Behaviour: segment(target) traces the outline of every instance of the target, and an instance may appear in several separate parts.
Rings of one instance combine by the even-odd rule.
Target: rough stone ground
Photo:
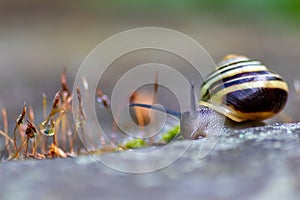
[[[171,165],[158,171],[142,174],[132,174],[120,172],[105,166],[97,160],[113,159],[131,164],[137,161],[136,157],[131,157],[130,151],[126,152],[107,154],[95,157],[89,156],[82,156],[75,158],[47,160],[37,161],[38,160],[13,161],[6,163],[1,163],[0,168],[1,173],[0,184],[0,200],[25,199],[136,199],[259,199],[299,199],[300,193],[300,122],[291,124],[277,124],[252,128],[247,128],[236,130],[229,130],[221,136],[213,151],[203,159],[199,159],[199,148],[206,140],[199,140],[193,143],[183,156]],[[154,168],[160,160],[164,160],[182,150],[188,141],[177,141],[170,145],[170,154],[161,154],[153,159],[150,163]],[[144,149],[134,151],[146,151]]]

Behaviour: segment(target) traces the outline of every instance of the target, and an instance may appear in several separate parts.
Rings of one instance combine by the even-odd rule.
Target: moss
[[[172,139],[180,133],[180,128],[179,126],[175,126],[174,128],[163,134],[161,140],[166,143],[168,143],[172,141]]]
[[[127,149],[131,149],[144,147],[146,144],[145,140],[138,138],[136,139],[134,139],[127,141],[123,147]]]

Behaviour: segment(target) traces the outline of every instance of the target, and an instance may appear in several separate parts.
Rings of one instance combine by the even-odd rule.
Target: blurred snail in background
[[[286,103],[288,95],[288,86],[281,76],[270,71],[259,61],[250,59],[244,56],[231,54],[224,57],[215,70],[207,76],[201,87],[201,99],[197,106],[194,90],[194,85],[191,86],[191,107],[189,111],[181,113],[146,104],[132,103],[128,106],[133,107],[137,106],[162,111],[176,117],[180,120],[180,131],[183,137],[189,139],[197,139],[201,136],[206,135],[205,130],[210,126],[221,120],[224,116],[236,122],[251,121],[261,121],[272,117],[280,112],[284,107]]]

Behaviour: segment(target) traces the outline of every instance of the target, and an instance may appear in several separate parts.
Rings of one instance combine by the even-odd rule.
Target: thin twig
[[[8,134],[8,123],[7,112],[5,108],[3,108],[2,111],[2,116],[4,131],[4,133]],[[7,138],[5,136],[5,146],[7,146],[9,142]],[[7,148],[8,148],[7,151],[8,149],[8,154],[10,154],[11,150],[9,145]]]

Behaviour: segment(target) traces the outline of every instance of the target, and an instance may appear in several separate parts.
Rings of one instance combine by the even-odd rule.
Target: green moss
[[[168,142],[172,141],[172,139],[180,133],[180,128],[179,126],[175,126],[174,128],[170,130],[166,133],[165,132],[162,136],[162,139],[161,140],[166,143],[170,143]]]
[[[143,139],[137,138],[138,139],[133,139],[126,142],[124,146],[124,148],[129,149],[140,148],[145,146],[146,144],[146,143]]]

